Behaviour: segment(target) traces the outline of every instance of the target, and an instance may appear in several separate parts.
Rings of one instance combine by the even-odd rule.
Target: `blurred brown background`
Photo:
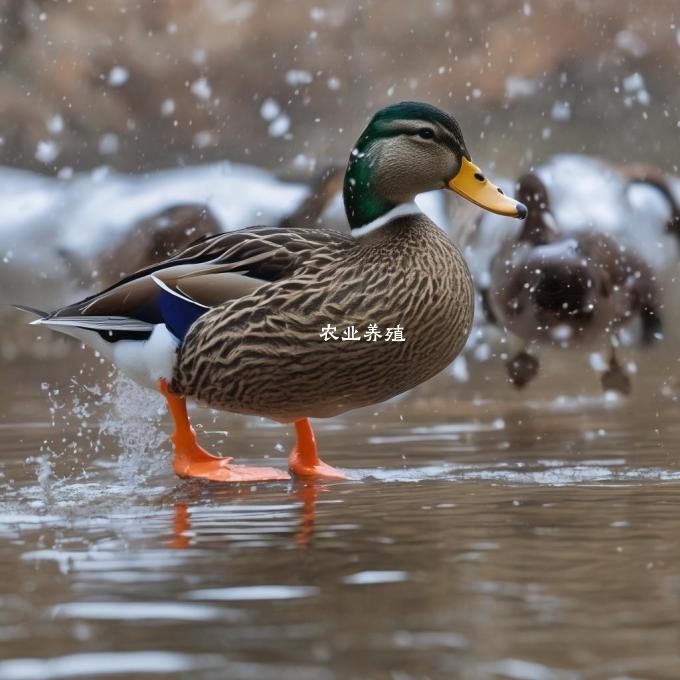
[[[391,1],[253,0],[107,0],[2,0],[0,32],[0,164],[66,175],[106,164],[120,170],[139,171],[225,158],[254,163],[292,176],[330,162],[343,163],[359,130],[373,110],[394,100],[421,99],[443,106],[459,117],[474,157],[510,174],[557,151],[585,152],[621,161],[646,160],[675,172],[679,129],[680,7],[677,0],[487,0],[475,3],[458,0]]]

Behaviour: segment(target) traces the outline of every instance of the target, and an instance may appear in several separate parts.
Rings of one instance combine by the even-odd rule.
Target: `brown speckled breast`
[[[329,417],[354,408],[382,402],[423,382],[445,368],[462,349],[471,327],[473,312],[473,290],[470,275],[461,253],[435,225],[424,216],[400,218],[363,238],[353,239],[337,233],[326,245],[311,244],[309,249],[296,252],[296,269],[283,279],[260,287],[252,294],[208,311],[192,326],[180,350],[172,389],[215,408],[289,421],[302,417]],[[383,331],[401,324],[406,342],[321,340],[321,328],[329,324],[338,328],[338,336],[351,324],[363,333],[371,323]]]

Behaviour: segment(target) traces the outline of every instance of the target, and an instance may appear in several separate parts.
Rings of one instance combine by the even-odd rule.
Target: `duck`
[[[208,205],[198,202],[179,202],[136,220],[129,229],[128,237],[115,247],[107,249],[96,261],[96,268],[105,284],[109,284],[130,273],[162,261],[178,250],[181,246],[205,236],[216,234],[222,231],[220,222]],[[92,274],[82,270],[82,279],[87,280]]]
[[[26,305],[20,307],[39,316],[31,323],[72,336],[100,352],[141,385],[163,393],[175,425],[173,471],[180,477],[226,482],[248,482],[288,479],[289,472],[271,467],[237,465],[231,457],[211,454],[199,445],[187,414],[187,400],[230,413],[260,416],[295,427],[296,441],[288,460],[290,474],[312,478],[345,479],[345,473],[320,459],[310,418],[326,418],[389,399],[424,382],[445,368],[461,352],[471,328],[474,304],[473,283],[461,251],[413,202],[417,193],[448,188],[482,208],[510,217],[525,218],[526,207],[494,185],[473,162],[455,117],[426,102],[400,102],[379,110],[369,121],[350,154],[343,182],[344,203],[351,234],[311,227],[252,227],[202,238],[164,261],[140,270],[100,292],[47,314]]]
[[[538,350],[545,344],[560,348],[585,348],[604,341],[609,349],[608,367],[601,375],[602,388],[629,395],[632,383],[617,358],[618,332],[636,319],[640,320],[642,344],[649,345],[660,337],[662,329],[662,301],[655,271],[634,249],[626,247],[613,235],[590,228],[572,229],[561,227],[554,215],[547,186],[536,172],[528,172],[518,179],[516,196],[527,206],[527,215],[519,231],[502,242],[491,262],[488,286],[482,290],[482,299],[487,319],[520,341],[522,349],[507,360],[506,365],[509,380],[516,388],[524,388],[539,372]]]

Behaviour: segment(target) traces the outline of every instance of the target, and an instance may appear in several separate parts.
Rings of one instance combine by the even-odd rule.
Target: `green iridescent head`
[[[483,207],[507,215],[522,217],[524,206],[505,196],[472,163],[458,123],[452,116],[431,105],[417,102],[403,102],[386,107],[375,114],[361,135],[350,156],[345,176],[343,193],[346,212],[351,228],[359,228],[386,214],[398,205],[412,201],[417,194],[438,189],[450,188]]]

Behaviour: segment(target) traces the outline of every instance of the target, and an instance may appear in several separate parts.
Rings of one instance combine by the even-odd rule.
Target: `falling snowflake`
[[[295,87],[302,85],[310,84],[313,80],[313,77],[311,73],[304,70],[295,69],[289,70],[286,74],[286,81],[290,86]]]
[[[108,77],[108,84],[113,87],[120,87],[128,81],[129,77],[129,71],[123,67],[119,66],[114,66],[110,71]]]
[[[58,156],[60,152],[60,149],[57,143],[53,140],[43,140],[38,142],[35,153],[35,158],[40,162],[46,164],[52,163]]]
[[[272,121],[278,116],[281,111],[280,105],[273,98],[267,98],[262,104],[260,108],[260,114],[263,119],[267,121]]]
[[[174,99],[168,98],[163,101],[160,108],[160,111],[163,116],[168,116],[172,115],[175,111],[176,107]]]
[[[201,77],[192,83],[190,87],[191,92],[200,99],[204,100],[208,100],[211,96],[212,92],[210,85],[205,77]]]
[[[275,137],[279,137],[285,135],[288,131],[290,127],[290,119],[288,115],[284,113],[280,113],[271,123],[268,130],[270,136]]]
[[[114,133],[107,133],[102,135],[99,141],[99,152],[103,155],[109,155],[118,152],[120,144],[118,135]]]

